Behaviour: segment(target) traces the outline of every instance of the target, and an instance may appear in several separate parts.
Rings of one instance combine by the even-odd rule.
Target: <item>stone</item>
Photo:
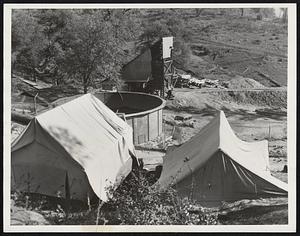
[[[284,167],[282,171],[283,173],[287,173],[288,171],[287,165],[284,165]]]
[[[184,115],[176,115],[174,119],[175,120],[185,121],[188,120],[192,119],[192,115],[186,114]]]

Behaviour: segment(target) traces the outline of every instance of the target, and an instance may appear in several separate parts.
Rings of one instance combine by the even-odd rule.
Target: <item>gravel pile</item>
[[[234,77],[228,81],[227,85],[229,89],[250,89],[265,88],[265,86],[255,80],[250,78],[246,78],[241,76],[236,76]]]

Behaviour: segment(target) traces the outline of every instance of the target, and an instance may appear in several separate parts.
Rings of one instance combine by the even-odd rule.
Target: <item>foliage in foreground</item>
[[[110,199],[100,211],[100,218],[105,219],[110,224],[133,225],[172,225],[195,224],[201,225],[206,224],[217,224],[217,216],[212,214],[206,214],[199,209],[191,213],[190,209],[194,206],[194,203],[187,199],[181,199],[173,188],[161,189],[157,184],[153,184],[153,176],[146,176],[142,171],[136,171],[131,174],[117,190],[111,193]]]
[[[198,225],[227,224],[233,225],[240,224],[287,224],[288,220],[288,215],[287,199],[277,199],[243,200],[230,205],[225,204],[217,213],[205,212],[206,209],[200,207],[189,199],[183,199],[179,198],[175,190],[171,188],[163,190],[159,189],[157,185],[152,185],[155,179],[147,174],[139,172],[135,172],[135,176],[131,174],[115,192],[110,189],[111,195],[110,200],[99,209],[97,203],[91,205],[89,210],[82,202],[72,201],[70,212],[66,213],[64,199],[46,197],[32,194],[16,193],[12,194],[12,200],[14,205],[29,210],[41,213],[51,225],[94,225],[97,223],[100,225],[118,225],[122,224],[133,225],[185,225],[183,224]],[[28,222],[28,224],[34,224],[34,222]]]
[[[217,214],[206,213],[200,207],[196,207],[195,203],[187,199],[181,199],[173,188],[160,189],[155,183],[153,186],[153,177],[140,171],[136,171],[129,175],[123,183],[117,190],[113,191],[113,186],[109,190],[111,198],[107,203],[93,206],[89,210],[81,208],[71,211],[67,214],[65,211],[63,202],[58,202],[53,203],[53,200],[46,200],[44,196],[40,199],[29,197],[25,195],[14,195],[15,202],[19,205],[42,213],[51,224],[72,225],[94,225],[92,224],[107,225],[184,225],[188,224],[199,225],[206,225],[217,224]],[[77,203],[72,203],[78,206]]]

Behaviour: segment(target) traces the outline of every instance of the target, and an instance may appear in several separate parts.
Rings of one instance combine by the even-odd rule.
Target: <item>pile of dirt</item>
[[[252,89],[261,88],[265,88],[265,86],[253,79],[240,76],[235,76],[227,82],[227,85],[228,89]]]
[[[271,90],[239,91],[214,90],[208,91],[203,91],[200,89],[193,89],[195,90],[187,89],[175,89],[174,92],[175,97],[174,100],[167,101],[166,108],[170,110],[177,111],[184,111],[190,113],[215,113],[216,110],[239,110],[239,109],[255,111],[260,108],[270,108],[278,113],[278,109],[282,110],[286,110],[287,106],[287,91],[283,89],[281,90]]]
[[[287,91],[285,90],[272,91],[268,90],[263,90],[261,91],[228,91],[230,92],[223,91],[216,92],[218,93],[218,97],[220,100],[238,103],[239,104],[249,104],[262,107],[281,108],[287,108]]]

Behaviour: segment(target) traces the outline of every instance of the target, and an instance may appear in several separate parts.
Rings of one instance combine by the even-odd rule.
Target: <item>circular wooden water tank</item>
[[[93,94],[111,109],[122,117],[122,113],[125,118],[127,123],[133,128],[133,136],[134,146],[154,139],[161,135],[163,131],[162,111],[165,105],[165,100],[164,100],[157,96],[143,93],[131,92],[99,92]]]

